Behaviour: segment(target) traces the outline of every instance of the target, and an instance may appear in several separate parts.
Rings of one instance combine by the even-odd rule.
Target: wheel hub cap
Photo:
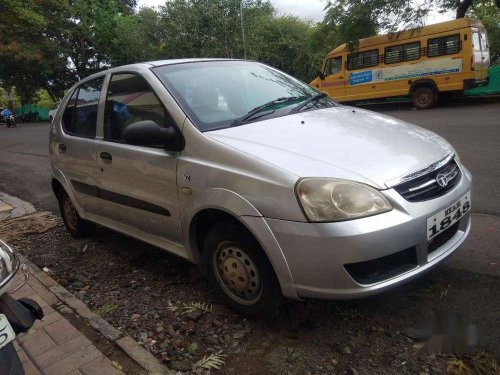
[[[230,297],[236,301],[243,304],[253,304],[259,299],[262,292],[262,287],[261,278],[253,259],[237,246],[230,246],[222,244],[219,248],[214,257],[214,266],[219,283]]]

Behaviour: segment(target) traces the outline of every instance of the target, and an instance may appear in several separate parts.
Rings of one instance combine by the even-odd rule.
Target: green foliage
[[[54,100],[53,100],[45,89],[39,89],[36,93],[33,99],[33,104],[34,104],[39,108],[45,108],[43,109],[51,108],[54,104]]]

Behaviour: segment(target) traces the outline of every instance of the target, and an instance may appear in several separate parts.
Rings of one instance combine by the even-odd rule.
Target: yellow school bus
[[[477,20],[464,18],[421,27],[400,32],[361,39],[355,49],[349,49],[345,43],[331,51],[324,60],[319,76],[310,84],[339,102],[353,102],[408,95],[418,109],[433,107],[439,95],[463,90],[487,83],[490,60],[488,40],[484,26]]]

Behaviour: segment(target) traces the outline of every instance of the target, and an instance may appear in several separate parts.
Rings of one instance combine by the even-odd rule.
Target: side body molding
[[[208,190],[197,193],[195,198],[185,203],[182,217],[186,247],[191,254],[191,260],[195,263],[200,263],[201,259],[200,254],[195,244],[195,227],[193,220],[197,214],[207,209],[215,209],[226,212],[234,217],[250,231],[261,245],[271,263],[277,275],[283,293],[286,297],[294,299],[300,299],[297,295],[289,267],[283,252],[271,230],[260,212],[246,199],[242,196],[232,191],[221,188],[213,188]]]

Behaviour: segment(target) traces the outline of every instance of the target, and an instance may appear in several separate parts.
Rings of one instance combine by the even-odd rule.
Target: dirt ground
[[[24,234],[11,240],[12,247],[25,255],[117,328],[127,332],[172,369],[184,372],[204,369],[198,361],[213,354],[205,365],[216,364],[218,359],[224,361],[220,369],[211,372],[221,374],[434,374],[459,373],[460,368],[469,369],[471,374],[499,374],[496,362],[500,360],[500,278],[492,276],[440,266],[410,284],[374,297],[352,301],[290,301],[278,317],[271,319],[250,319],[233,313],[218,301],[196,267],[182,260],[143,243],[99,227],[94,236],[85,241],[75,241],[59,223],[47,232]]]

